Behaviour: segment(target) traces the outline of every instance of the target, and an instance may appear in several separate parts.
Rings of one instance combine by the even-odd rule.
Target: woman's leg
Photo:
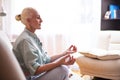
[[[67,66],[61,66],[59,67],[58,67],[48,72],[42,76],[36,79],[37,80],[69,80],[69,71]]]

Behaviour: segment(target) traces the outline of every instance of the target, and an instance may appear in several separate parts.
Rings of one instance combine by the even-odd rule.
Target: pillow
[[[87,57],[98,59],[103,60],[107,60],[120,59],[120,50],[112,50],[108,51],[103,49],[94,49],[86,51],[81,51],[78,53],[82,54]]]

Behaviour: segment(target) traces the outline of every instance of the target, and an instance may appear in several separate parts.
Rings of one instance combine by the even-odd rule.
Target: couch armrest
[[[2,32],[0,32],[0,80],[26,80],[26,79],[21,69],[21,67],[20,67],[18,62],[17,61],[17,60],[12,51],[12,47],[10,41],[6,39],[8,39],[6,35]]]

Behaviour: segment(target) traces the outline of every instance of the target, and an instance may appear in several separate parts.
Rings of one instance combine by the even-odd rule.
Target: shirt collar
[[[25,27],[24,31],[28,33],[29,35],[34,37],[35,38],[38,36],[34,33],[33,33],[27,29]]]

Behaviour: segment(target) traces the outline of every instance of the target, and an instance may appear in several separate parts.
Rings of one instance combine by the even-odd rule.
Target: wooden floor
[[[75,65],[70,66],[70,70],[72,74],[73,72],[73,76],[71,76],[70,80],[93,80],[91,79],[93,78],[88,75],[84,75],[84,76],[80,73],[80,69],[77,63],[73,64]]]
[[[92,80],[90,76],[87,75],[83,76],[81,75],[79,70],[72,70],[73,76],[71,76],[70,80]]]

